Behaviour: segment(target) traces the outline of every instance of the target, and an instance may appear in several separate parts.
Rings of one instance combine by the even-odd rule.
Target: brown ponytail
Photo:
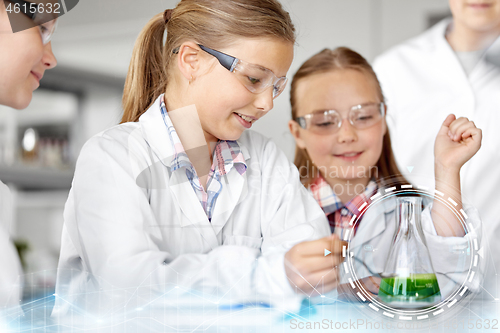
[[[135,122],[145,112],[159,95],[166,91],[166,86],[170,79],[169,70],[172,60],[175,56],[172,51],[186,41],[193,41],[216,49],[228,46],[238,38],[254,38],[271,37],[295,43],[295,30],[289,15],[277,0],[181,0],[173,11],[160,13],[151,19],[141,32],[135,44],[131,61],[125,84],[123,99],[124,113],[121,122]],[[167,30],[167,36],[163,44],[165,29]]]
[[[123,107],[125,111],[121,122],[133,122],[137,121],[140,115],[154,102],[155,98],[165,90],[166,86],[166,75],[164,66],[163,51],[163,38],[165,30],[165,22],[163,16],[163,12],[152,18],[142,30],[134,46],[133,52],[128,72],[125,83],[123,98]]]

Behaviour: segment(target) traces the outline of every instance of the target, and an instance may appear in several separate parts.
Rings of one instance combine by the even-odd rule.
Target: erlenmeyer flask
[[[439,287],[426,244],[421,224],[421,215],[422,199],[418,197],[398,197],[396,206],[397,228],[382,276],[379,293],[379,298],[392,306],[408,307],[413,308],[424,307],[442,299]]]

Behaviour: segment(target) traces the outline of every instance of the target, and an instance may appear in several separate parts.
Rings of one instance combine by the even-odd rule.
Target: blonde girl
[[[150,294],[163,293],[176,288],[201,290],[207,295],[234,297],[262,294],[294,295],[297,291],[294,273],[285,274],[284,254],[296,243],[328,236],[329,232],[324,214],[300,183],[296,169],[269,139],[247,129],[273,108],[273,101],[284,90],[288,70],[293,59],[294,28],[289,15],[276,0],[182,0],[175,9],[156,15],[141,32],[134,49],[123,96],[124,113],[122,123],[91,138],[82,149],[66,208],[57,286],[56,312],[63,311],[68,299],[78,305],[95,290],[135,290],[144,286]],[[321,259],[323,242],[330,249],[330,238],[326,237],[312,255]]]
[[[363,275],[370,276],[383,271],[395,227],[395,200],[386,200],[384,204],[366,212],[357,224],[349,224],[354,215],[361,216],[362,204],[371,202],[371,197],[384,188],[409,184],[401,175],[395,162],[385,118],[388,112],[379,82],[371,67],[363,57],[350,49],[341,47],[334,50],[326,49],[307,60],[296,73],[291,84],[291,96],[292,116],[289,127],[296,140],[296,151],[295,164],[299,170],[303,184],[307,186],[328,217],[332,233],[336,233],[343,239],[347,231],[354,235],[351,246],[356,256],[364,258]],[[462,209],[459,170],[478,150],[481,142],[481,130],[476,128],[472,122],[465,118],[456,119],[450,114],[444,121],[435,141],[435,168],[436,190],[455,200],[458,210]],[[436,200],[423,211],[423,224],[430,252],[436,254],[432,258],[434,266],[438,273],[456,272],[457,255],[448,248],[449,244],[461,244],[467,241],[461,225],[445,204]],[[467,213],[472,220],[478,222],[477,215],[473,209],[466,208]],[[443,286],[445,279],[442,274],[438,278]],[[294,250],[286,255],[293,260]],[[305,260],[301,267],[309,267]],[[299,250],[302,245],[298,244],[294,247]]]

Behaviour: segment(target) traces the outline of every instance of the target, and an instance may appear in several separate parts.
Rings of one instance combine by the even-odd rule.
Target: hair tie
[[[172,9],[168,9],[164,11],[164,15],[163,16],[165,24],[168,23],[168,22],[171,18],[173,10]]]

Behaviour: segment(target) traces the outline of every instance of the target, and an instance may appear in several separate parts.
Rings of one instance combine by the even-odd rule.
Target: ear
[[[200,68],[200,52],[203,52],[196,43],[189,41],[183,43],[179,48],[178,56],[177,60],[179,69],[183,76],[189,81],[196,78],[198,72]]]
[[[298,123],[293,120],[288,121],[289,129],[291,133],[295,139],[297,146],[303,149],[305,149],[305,143],[302,138],[301,135],[301,129]]]

